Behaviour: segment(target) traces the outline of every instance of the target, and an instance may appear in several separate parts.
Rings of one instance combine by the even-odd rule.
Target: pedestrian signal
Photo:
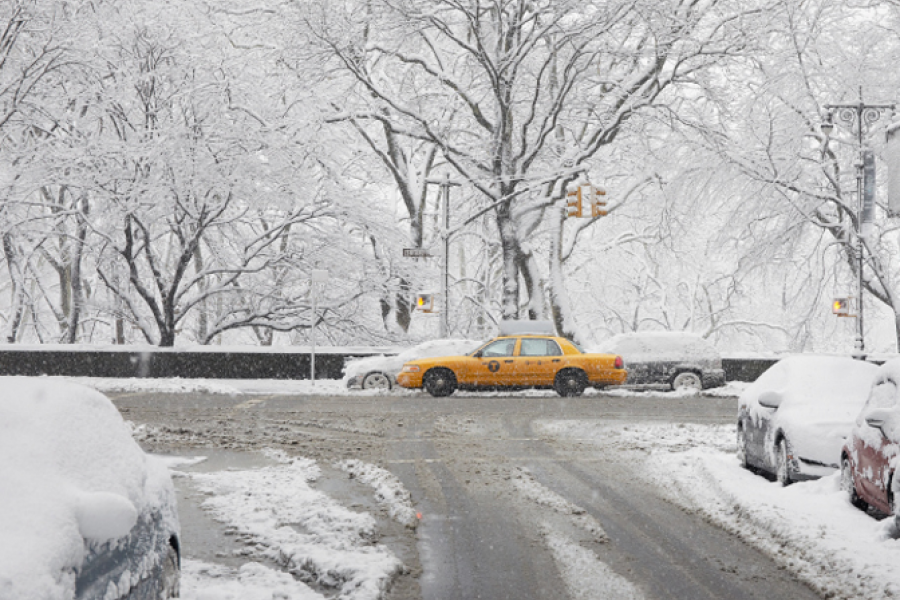
[[[850,316],[850,298],[846,297],[842,297],[838,298],[834,298],[832,305],[833,314],[840,316]]]
[[[416,298],[416,309],[420,311],[425,313],[429,313],[433,312],[434,306],[434,301],[433,294],[418,294]]]

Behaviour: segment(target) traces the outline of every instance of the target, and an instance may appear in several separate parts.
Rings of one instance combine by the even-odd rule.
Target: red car
[[[856,423],[842,450],[841,461],[841,487],[848,495],[851,503],[864,510],[870,507],[883,514],[893,515],[900,527],[900,475],[897,468],[900,457],[900,359],[894,359],[878,369],[868,400],[857,418]]]

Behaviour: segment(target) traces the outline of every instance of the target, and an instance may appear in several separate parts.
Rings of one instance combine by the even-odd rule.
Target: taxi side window
[[[495,357],[512,356],[515,346],[516,341],[515,337],[510,339],[504,339],[496,341],[483,348],[480,354],[483,357]]]
[[[560,347],[554,340],[539,338],[523,338],[521,343],[519,356],[558,356],[562,355]]]

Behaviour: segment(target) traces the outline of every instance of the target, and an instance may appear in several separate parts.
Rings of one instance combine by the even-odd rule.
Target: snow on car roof
[[[718,351],[712,343],[696,334],[685,332],[661,331],[635,332],[619,334],[598,345],[602,352],[622,355],[627,361],[638,362],[654,360],[719,360],[720,356]]]
[[[831,419],[853,419],[865,401],[878,368],[875,364],[840,356],[812,355],[797,355],[784,358],[768,369],[741,394],[739,403],[749,403],[751,413],[762,410],[757,403],[759,396],[766,391],[777,391],[784,397],[779,411],[783,414],[790,411],[806,412],[818,420]],[[815,406],[815,411],[809,411],[809,406]]]
[[[83,537],[103,541],[125,535],[134,524],[139,510],[155,498],[147,498],[148,484],[152,495],[164,493],[165,483],[171,484],[164,466],[148,468],[147,457],[133,439],[128,427],[111,401],[99,392],[83,386],[66,382],[20,377],[0,377],[0,482],[0,574],[0,597],[22,599],[73,597],[74,593],[74,568],[80,566],[85,553]]]

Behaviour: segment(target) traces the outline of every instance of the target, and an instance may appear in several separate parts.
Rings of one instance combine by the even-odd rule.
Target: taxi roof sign
[[[556,329],[552,321],[546,320],[542,321],[532,320],[504,320],[499,323],[499,336],[522,335],[526,335],[530,334],[537,335],[544,335],[557,336]]]

